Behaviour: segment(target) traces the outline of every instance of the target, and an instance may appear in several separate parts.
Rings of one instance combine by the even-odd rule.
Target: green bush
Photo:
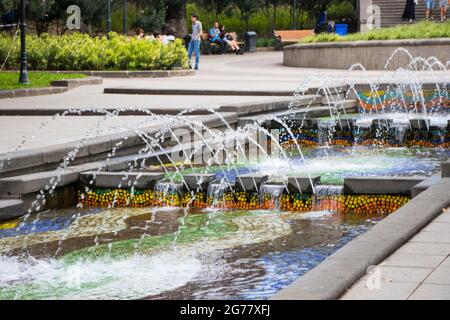
[[[450,22],[444,23],[423,22],[411,25],[406,25],[388,28],[373,30],[363,33],[357,33],[342,37],[335,34],[321,34],[303,39],[299,42],[304,43],[329,42],[356,41],[385,40],[410,39],[444,38],[450,38]]]
[[[356,17],[355,11],[356,11],[351,2],[352,1],[333,1],[327,8],[328,18],[332,20],[351,19],[355,19]]]
[[[167,70],[175,68],[187,68],[188,62],[186,51],[182,41],[178,40],[165,46],[159,42],[153,41],[139,40],[135,38],[127,38],[114,33],[110,33],[110,41],[105,37],[91,37],[85,34],[76,33],[71,35],[61,36],[44,35],[39,37],[33,35],[27,36],[27,44],[29,68],[33,70]],[[0,63],[6,60],[8,52],[12,47],[12,52],[6,64],[6,69],[17,69],[19,65],[19,41],[13,42],[11,37],[0,35]]]

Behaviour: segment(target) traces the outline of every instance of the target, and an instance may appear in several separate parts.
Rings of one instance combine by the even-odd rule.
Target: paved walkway
[[[104,85],[81,87],[71,91],[61,94],[45,96],[0,100],[0,109],[35,108],[49,108],[62,109],[95,107],[96,108],[115,108],[131,106],[145,108],[174,108],[178,109],[191,108],[197,106],[217,106],[227,103],[258,101],[264,100],[264,97],[177,96],[108,95],[103,94],[103,89],[113,87],[164,89],[195,89],[228,90],[277,91],[296,90],[302,83],[309,83],[312,87],[323,81],[331,83],[342,82],[343,78],[355,81],[371,80],[392,81],[396,78],[395,72],[370,71],[366,72],[358,71],[350,72],[343,70],[289,68],[282,65],[282,52],[269,52],[264,53],[249,54],[244,56],[227,55],[223,56],[203,56],[200,70],[196,76],[168,78],[132,79],[104,79]],[[437,78],[450,80],[450,74],[422,72],[415,76],[423,82]],[[406,75],[402,74],[397,76],[397,80],[404,79]],[[314,80],[306,80],[312,76]],[[415,77],[409,76],[410,80]]]
[[[450,300],[450,207],[439,217],[382,263],[368,275],[362,278],[342,299],[349,300]]]

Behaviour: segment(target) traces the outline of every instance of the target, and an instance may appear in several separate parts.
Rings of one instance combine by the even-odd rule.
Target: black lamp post
[[[292,19],[293,19],[292,24],[293,31],[294,30],[298,29],[297,28],[297,1],[295,0],[293,0]]]
[[[127,0],[124,0],[123,17],[123,34],[126,35],[127,33],[127,19],[128,11],[127,4]]]
[[[111,15],[111,0],[107,0],[107,33],[109,34],[111,31],[112,22]]]
[[[27,53],[26,51],[26,26],[25,15],[26,11],[25,0],[21,0],[21,12],[20,23],[21,39],[21,43],[20,66],[20,74],[19,83],[24,84],[29,84],[28,75]]]

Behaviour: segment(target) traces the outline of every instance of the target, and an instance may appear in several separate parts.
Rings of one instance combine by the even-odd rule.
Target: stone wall
[[[450,58],[450,38],[445,38],[441,39],[407,40],[371,41],[344,42],[328,43],[300,44],[284,47],[284,65],[290,67],[318,68],[341,69],[349,69],[354,63],[359,63],[368,70],[382,70],[386,68],[389,70],[395,70],[399,68],[406,68],[411,62],[411,57],[435,57],[445,64]],[[402,51],[396,53],[388,65],[386,64],[397,48],[405,48],[409,53]]]

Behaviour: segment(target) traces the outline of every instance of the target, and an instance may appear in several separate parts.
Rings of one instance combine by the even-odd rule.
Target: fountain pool
[[[194,210],[187,215],[183,210],[171,208],[117,209],[94,209],[79,211],[64,211],[42,214],[39,224],[18,221],[0,225],[0,250],[4,252],[1,258],[0,299],[164,299],[266,299],[314,267],[332,253],[382,219],[384,215],[359,215],[322,211],[306,213],[287,213],[271,211],[230,211],[223,213]]]

